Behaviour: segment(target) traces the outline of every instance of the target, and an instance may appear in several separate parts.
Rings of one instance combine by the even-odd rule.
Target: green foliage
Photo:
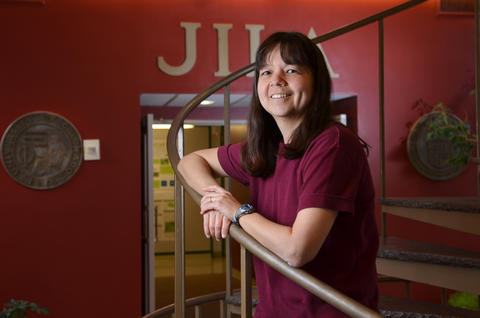
[[[477,136],[470,134],[470,124],[466,121],[452,121],[447,114],[451,111],[442,103],[440,103],[431,110],[439,114],[429,125],[429,132],[427,135],[427,141],[437,139],[443,137],[447,138],[451,143],[453,147],[454,156],[448,159],[448,162],[455,165],[465,165],[469,162],[474,146],[474,141]]]
[[[10,302],[4,304],[4,309],[0,313],[0,318],[22,318],[27,316],[27,311],[35,312],[39,314],[49,315],[50,313],[47,308],[40,308],[36,303],[32,303],[24,300],[19,300],[11,299]]]
[[[479,311],[479,299],[478,295],[476,295],[464,292],[458,292],[453,294],[449,297],[448,304],[453,307],[461,308],[470,310]]]

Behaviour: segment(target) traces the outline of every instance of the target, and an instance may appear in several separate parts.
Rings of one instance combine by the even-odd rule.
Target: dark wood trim
[[[438,0],[438,10],[439,14],[448,14],[473,15],[474,11],[474,0]]]
[[[45,0],[0,0],[0,4],[34,4],[45,5]]]

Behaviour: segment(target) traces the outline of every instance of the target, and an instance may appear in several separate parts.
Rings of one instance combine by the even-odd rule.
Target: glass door
[[[153,191],[153,131],[152,127],[153,121],[153,115],[149,113],[146,117],[142,118],[141,127],[142,131],[141,135],[142,157],[142,244],[142,307],[143,315],[155,310],[155,219],[155,211]]]

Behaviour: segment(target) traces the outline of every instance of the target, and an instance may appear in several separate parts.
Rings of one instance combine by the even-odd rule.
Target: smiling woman
[[[190,186],[202,195],[201,204],[205,235],[219,240],[226,237],[232,221],[291,266],[300,268],[372,309],[377,309],[377,293],[375,260],[378,247],[378,238],[374,213],[374,191],[364,148],[359,138],[344,126],[337,124],[332,120],[330,100],[331,86],[329,73],[321,51],[304,35],[294,32],[278,32],[268,37],[259,48],[256,58],[255,81],[246,140],[240,143],[197,151],[186,156],[179,162],[178,169]],[[319,317],[342,318],[347,316],[300,287],[258,259],[254,258],[255,275],[257,282],[259,302],[255,312],[256,318],[303,317]],[[215,177],[229,176],[250,188],[250,202],[243,204],[229,192],[218,185]]]
[[[250,128],[247,135],[246,147],[243,147],[242,154],[244,158],[244,169],[255,176],[268,176],[272,172],[275,153],[278,148],[278,142],[284,141],[287,145],[284,150],[286,158],[292,159],[301,156],[305,150],[309,142],[332,122],[330,97],[331,93],[331,81],[326,63],[322,52],[305,36],[298,33],[275,33],[264,41],[257,52],[255,78],[256,83],[249,116]],[[289,94],[295,93],[295,98],[289,98],[291,103],[297,106],[295,115],[292,120],[285,120],[280,117],[269,114],[270,103],[264,88],[270,81],[272,71],[282,74],[283,78],[271,89],[272,94],[280,92],[279,83],[281,88]],[[272,63],[275,56],[279,70],[275,70]],[[273,75],[273,81],[280,75]],[[267,68],[261,74],[263,67]],[[290,81],[284,81],[288,77]],[[281,69],[282,65],[286,69]],[[281,120],[277,123],[277,118]]]
[[[312,100],[313,82],[312,74],[308,68],[302,66],[287,64],[283,59],[281,55],[280,48],[277,46],[269,56],[265,64],[259,71],[259,77],[257,87],[259,99],[264,108],[275,120],[282,134],[285,143],[289,143],[292,131],[298,126],[303,117],[305,107]]]

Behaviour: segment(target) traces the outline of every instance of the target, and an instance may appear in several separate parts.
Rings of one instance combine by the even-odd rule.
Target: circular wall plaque
[[[429,124],[438,116],[442,116],[438,113],[433,112],[420,117],[415,123],[410,131],[407,142],[408,154],[411,162],[418,172],[432,180],[446,180],[454,178],[462,172],[466,167],[466,165],[455,165],[448,162],[449,158],[455,157],[453,147],[449,139],[444,136],[434,140],[427,141],[427,136],[429,132]],[[451,114],[447,114],[449,122],[462,122],[459,118]]]
[[[15,120],[7,129],[2,138],[0,147],[1,151],[1,160],[8,174],[17,182],[29,188],[43,190],[55,188],[63,184],[73,177],[82,163],[82,140],[76,128],[67,120],[61,116],[48,112],[32,112],[24,115]]]

